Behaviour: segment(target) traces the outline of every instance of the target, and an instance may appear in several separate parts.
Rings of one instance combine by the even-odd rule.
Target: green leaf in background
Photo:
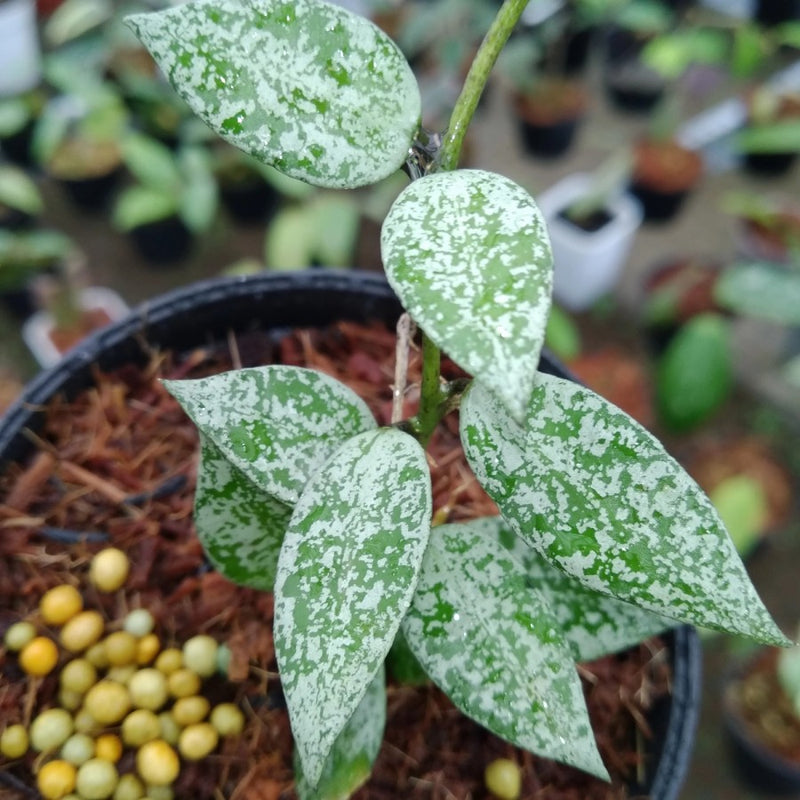
[[[171,193],[141,185],[135,185],[129,187],[121,192],[116,199],[112,213],[112,222],[115,228],[123,233],[128,232],[140,226],[170,217],[178,213],[179,206],[177,198]]]
[[[207,232],[216,218],[219,205],[218,188],[213,173],[208,153],[204,148],[196,147],[184,147],[178,154],[178,165],[181,176],[180,215],[187,227],[196,234]]]
[[[680,77],[693,64],[720,64],[727,58],[727,36],[721,31],[697,27],[679,30],[656,37],[645,46],[642,52],[642,58],[647,64],[667,78],[674,80]]]
[[[174,154],[164,143],[138,132],[129,132],[121,141],[121,153],[127,167],[137,180],[147,187],[179,196],[182,178]]]
[[[393,205],[382,228],[381,247],[387,278],[406,309],[436,345],[445,350],[454,361],[497,393],[517,420],[523,419],[534,381],[551,302],[552,254],[543,218],[532,197],[524,189],[503,176],[479,170],[462,170],[435,174],[410,183]]]
[[[156,13],[134,15],[127,20],[189,106],[222,136],[236,146],[289,175],[324,187],[351,188],[377,182],[401,167],[415,138],[421,114],[421,101],[415,77],[398,47],[372,23],[339,7],[315,0],[197,0]]]
[[[710,499],[717,510],[731,537],[738,552],[743,556],[749,554],[761,539],[769,514],[768,500],[765,489],[759,481],[749,475],[734,475],[719,483],[710,493]]]
[[[290,506],[265,493],[228,461],[219,449],[205,436],[201,436],[201,461],[198,474],[194,505],[194,520],[198,536],[210,561],[218,571],[234,583],[270,592],[274,584],[280,548],[292,511]]]
[[[760,28],[755,24],[744,22],[735,26],[733,33],[732,49],[730,59],[731,69],[734,76],[740,78],[748,77],[754,74],[763,61],[767,54],[767,40],[762,34]]]
[[[5,137],[11,136],[24,128],[27,123],[31,120],[31,112],[24,101],[21,98],[15,97],[9,98],[0,98],[0,136]]]
[[[310,786],[304,775],[300,758],[295,754],[294,764],[297,794],[300,800],[347,800],[368,778],[382,743],[386,717],[385,671],[382,666],[369,686],[365,695],[337,739],[323,769],[322,775],[316,789]]]
[[[540,374],[532,397],[526,430],[520,427],[487,389],[474,382],[461,405],[461,436],[469,464],[511,528],[548,561],[594,590],[683,622],[781,644],[786,641],[761,602],[716,511],[705,494],[653,436],[623,412],[588,389],[566,380]]]
[[[44,209],[42,197],[36,185],[24,170],[8,165],[0,165],[0,204],[34,216],[42,213]]]
[[[47,19],[43,27],[43,38],[51,48],[57,48],[108,22],[114,13],[114,4],[109,0],[64,0]]]
[[[559,306],[552,305],[547,321],[545,339],[545,346],[549,348],[555,356],[565,361],[571,361],[580,355],[582,348],[580,330],[571,316]]]
[[[800,50],[800,21],[789,21],[776,26],[773,32],[776,40],[780,44]]]
[[[444,525],[433,528],[414,599],[402,627],[409,645],[428,674],[462,712],[507,741],[542,756],[564,762],[608,780],[608,775],[597,750],[574,660],[542,593],[528,585],[525,569],[498,541],[496,519],[479,519],[471,522]]]
[[[617,653],[675,626],[675,621],[590,589],[550,563],[512,531],[502,517],[486,519],[487,534],[496,537],[524,567],[527,583],[544,595],[552,614],[571,649],[576,662],[590,661],[609,654]]]
[[[352,266],[360,219],[359,208],[352,196],[332,193],[323,193],[311,203],[311,210],[314,218],[317,243],[316,254],[319,263],[324,266],[339,267],[348,267]]]
[[[310,369],[281,365],[233,370],[203,379],[164,382],[165,386],[179,402],[201,432],[211,440],[230,463],[243,472],[264,492],[287,504],[295,503],[312,475],[341,443],[359,433],[375,428],[376,423],[366,404],[350,389],[332,377]]]
[[[733,144],[736,149],[744,153],[762,154],[779,153],[793,153],[800,152],[800,120],[794,119],[788,119],[755,125],[745,128],[735,135]]]
[[[429,469],[423,448],[410,436],[391,427],[365,432],[346,441],[312,476],[296,504],[281,551],[275,588],[275,648],[295,740],[309,784],[316,786],[333,745],[385,659],[412,598],[429,535],[432,500]]]
[[[715,298],[718,303],[736,313],[765,320],[779,324],[792,325],[800,325],[800,270],[785,265],[766,262],[736,263],[724,271],[715,286]]]
[[[323,192],[310,199],[305,205],[283,208],[272,220],[265,238],[265,261],[274,269],[298,269],[311,266],[340,267],[352,267],[361,216],[358,204],[349,196],[331,192]]]
[[[297,270],[309,267],[313,264],[316,245],[313,215],[309,214],[307,208],[302,206],[290,206],[280,210],[271,220],[264,240],[264,258],[268,267],[278,270]]]
[[[733,384],[733,372],[729,341],[728,322],[718,314],[706,313],[690,319],[672,339],[657,364],[655,386],[656,405],[660,420],[670,429],[676,431],[690,430],[709,419],[728,398]]]

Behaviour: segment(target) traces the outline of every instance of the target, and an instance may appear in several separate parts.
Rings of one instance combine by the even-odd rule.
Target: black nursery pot
[[[744,155],[743,164],[746,170],[753,175],[767,177],[777,177],[786,173],[790,170],[795,162],[797,153],[748,153]]]
[[[55,179],[73,204],[83,210],[93,212],[106,208],[122,174],[120,169],[116,169],[105,174],[84,178],[59,178]]]
[[[605,77],[605,88],[608,98],[618,110],[638,114],[646,113],[654,109],[661,99],[665,91],[663,83],[648,75],[639,77],[633,74],[640,69],[639,64],[629,63],[611,67]]]
[[[138,226],[128,232],[136,249],[145,261],[152,265],[162,267],[174,265],[189,255],[193,241],[193,235],[178,216],[173,216]]]
[[[742,781],[755,790],[777,796],[796,797],[800,795],[800,763],[783,758],[760,742],[751,735],[740,718],[727,702],[723,702],[723,722],[726,742],[731,763]],[[739,678],[744,670],[740,668],[732,670],[726,677],[724,683],[726,687]]]
[[[520,137],[525,150],[528,154],[542,158],[553,159],[564,155],[569,149],[574,141],[580,120],[575,118],[550,125],[535,125],[521,118],[518,121]]]
[[[267,183],[261,179],[254,179],[220,186],[220,197],[224,206],[233,219],[244,224],[250,224],[263,223],[277,211],[280,201],[280,195]]]
[[[628,190],[642,203],[644,220],[659,223],[671,221],[678,213],[682,207],[686,198],[689,194],[688,190],[676,192],[664,192],[653,189],[637,182],[632,182]]]
[[[31,455],[34,447],[26,430],[38,430],[43,420],[43,408],[56,394],[69,397],[94,384],[97,368],[109,370],[134,362],[146,363],[154,348],[189,349],[224,340],[231,330],[240,335],[257,330],[274,334],[276,338],[297,326],[321,327],[343,320],[366,322],[379,319],[392,328],[403,309],[382,274],[355,271],[311,270],[291,273],[264,273],[252,276],[213,279],[187,286],[140,305],[122,320],[92,334],[69,352],[57,365],[39,374],[0,421],[0,467]],[[646,794],[653,800],[676,800],[688,767],[699,708],[700,678],[700,642],[695,629],[681,626],[664,634],[672,665],[672,694],[651,710],[648,719],[654,736],[646,742],[646,780],[630,787],[633,795]],[[545,356],[540,368],[547,373],[568,377],[559,364]]]
[[[7,160],[21,167],[29,167],[33,166],[33,159],[31,151],[31,145],[35,124],[31,121],[18,131],[0,139],[0,150]]]

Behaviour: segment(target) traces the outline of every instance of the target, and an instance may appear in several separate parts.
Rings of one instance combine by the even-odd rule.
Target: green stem
[[[465,136],[492,68],[527,4],[528,0],[505,0],[482,42],[468,72],[463,88],[457,100],[441,145],[439,169],[449,171],[457,168]],[[441,418],[454,404],[452,393],[442,386],[440,368],[441,356],[439,348],[423,333],[423,360],[420,405],[419,411],[412,424],[418,439],[425,446]]]
[[[457,168],[465,136],[492,68],[527,4],[528,0],[505,0],[482,42],[468,72],[464,85],[455,105],[440,151],[440,169],[447,171]]]

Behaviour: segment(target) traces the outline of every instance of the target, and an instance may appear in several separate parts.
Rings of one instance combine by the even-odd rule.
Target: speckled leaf
[[[384,223],[381,238],[382,255],[388,280],[409,312],[438,346],[446,351],[460,366],[483,382],[501,398],[516,419],[522,421],[533,386],[550,306],[552,279],[552,255],[544,221],[532,197],[523,188],[502,176],[477,169],[434,174],[411,183],[394,203]]]
[[[550,609],[577,662],[590,661],[608,654],[619,652],[675,626],[675,621],[589,589],[572,577],[552,565],[514,533],[502,517],[485,518],[481,524],[486,536],[497,539],[523,567],[528,585],[540,591],[546,598]]]
[[[294,759],[296,790],[300,800],[347,800],[368,778],[382,743],[386,717],[385,671],[382,666],[369,686],[365,695],[337,739],[326,762],[318,785],[314,788],[307,781],[302,769],[302,763],[296,753]]]
[[[273,588],[281,543],[291,515],[291,507],[260,490],[239,470],[232,465],[209,439],[201,436],[201,461],[195,494],[194,517],[197,534],[211,563],[233,583],[267,591]]]
[[[309,369],[280,365],[234,370],[202,379],[165,382],[166,387],[181,404],[194,423],[216,446],[232,465],[243,472],[264,492],[287,504],[295,503],[310,475],[341,442],[358,433],[375,428],[376,423],[366,404],[346,386],[330,376]]]
[[[506,740],[542,756],[562,761],[604,778],[608,777],[596,747],[574,660],[542,593],[529,586],[523,565],[499,544],[493,519],[434,527],[414,598],[402,628],[409,645],[429,675],[461,711]]]
[[[134,15],[126,19],[188,105],[219,134],[238,147],[288,175],[321,186],[351,188],[377,182],[402,166],[420,123],[421,102],[416,80],[403,55],[393,42],[371,22],[336,5],[311,0],[196,0],[155,13]]]
[[[717,281],[714,289],[716,301],[734,312],[786,325],[800,325],[800,272],[786,265],[767,262],[744,262],[733,265],[724,271]]]
[[[423,448],[411,437],[391,427],[359,434],[345,442],[312,478],[295,506],[280,555],[275,590],[275,647],[295,740],[309,783],[316,784],[333,745],[386,656],[413,595],[430,530],[431,500],[430,476]]]
[[[624,413],[583,386],[540,373],[531,401],[526,430],[519,426],[485,387],[473,384],[461,406],[461,434],[469,464],[514,531],[552,563],[592,589],[681,621],[752,637],[772,644],[787,642],[760,601],[728,535],[709,499],[655,438]]]

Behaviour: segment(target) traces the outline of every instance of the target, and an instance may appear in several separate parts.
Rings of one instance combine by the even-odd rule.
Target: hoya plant
[[[297,751],[298,786],[302,797],[344,797],[366,778],[380,745],[385,718],[385,662],[391,650],[406,649],[465,714],[520,747],[608,779],[592,734],[575,663],[623,648],[681,622],[785,645],[785,638],[759,599],[712,504],[656,440],[629,417],[584,387],[537,370],[551,302],[552,260],[546,227],[533,197],[513,180],[487,171],[456,169],[464,136],[487,76],[528,0],[505,0],[470,68],[447,129],[439,138],[420,132],[421,98],[413,73],[396,45],[370,21],[319,0],[196,0],[157,13],[134,15],[128,21],[190,107],[228,141],[294,178],[337,190],[371,185],[405,167],[411,178],[382,224],[382,252],[387,279],[422,333],[423,372],[417,413],[380,427],[362,400],[344,384],[314,370],[276,365],[167,384],[199,428],[202,452],[195,507],[196,527],[212,563],[234,582],[275,592],[275,649]],[[500,509],[500,516],[432,526],[432,493],[426,446],[440,420],[459,408],[461,437],[469,466]],[[439,374],[443,350],[472,378],[448,383]]]

